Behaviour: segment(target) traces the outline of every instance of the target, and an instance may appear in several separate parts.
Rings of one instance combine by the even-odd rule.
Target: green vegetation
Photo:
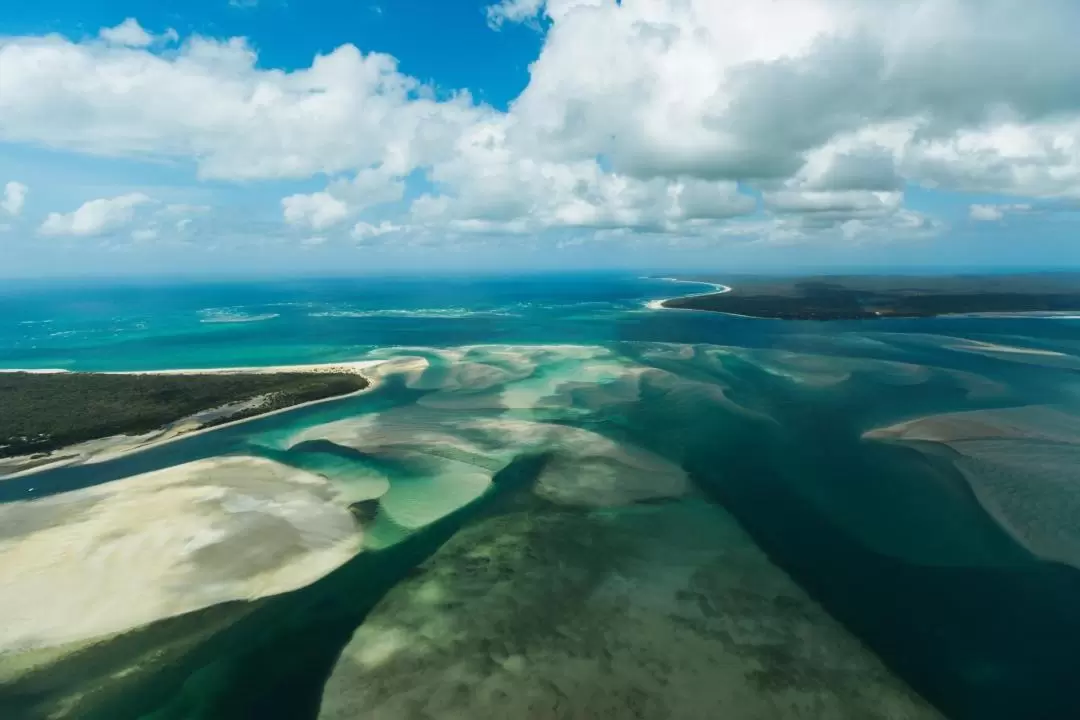
[[[734,288],[731,292],[675,298],[662,303],[666,308],[697,309],[763,318],[816,320],[867,319],[886,317],[929,317],[946,314],[963,314],[1080,311],[1080,276],[1071,272],[1046,274],[918,277],[906,276],[825,276],[783,279],[755,277],[689,277],[684,279],[722,282]]]
[[[0,458],[50,452],[73,444],[114,435],[148,433],[195,414],[204,413],[198,420],[206,427],[306,402],[351,393],[365,388],[369,382],[359,375],[343,373],[219,374],[197,375],[118,375],[85,373],[30,374],[0,372]]]

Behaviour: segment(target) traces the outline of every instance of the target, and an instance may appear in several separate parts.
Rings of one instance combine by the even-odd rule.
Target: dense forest
[[[266,399],[258,405],[214,418],[207,425],[231,421],[309,401],[346,394],[365,388],[369,382],[360,375],[344,373],[320,373],[165,375],[74,373],[39,374],[25,373],[0,373],[0,457],[45,453],[80,442],[120,434],[139,434],[154,431],[191,415],[223,406],[261,398]]]
[[[704,310],[764,318],[817,320],[870,319],[885,317],[928,317],[946,314],[960,314],[1080,311],[1080,275],[1073,273],[1047,273],[1047,274],[915,277],[903,276],[827,276],[785,279],[750,277],[726,277],[720,280],[734,288],[729,293],[705,294],[671,299],[662,303],[666,308]],[[690,279],[712,282],[716,280],[695,277]]]

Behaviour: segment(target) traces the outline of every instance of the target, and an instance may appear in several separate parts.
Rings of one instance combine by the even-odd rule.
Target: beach
[[[369,384],[364,388],[352,393],[313,400],[248,416],[222,423],[208,424],[198,419],[203,415],[211,414],[222,408],[209,408],[205,411],[170,423],[159,430],[139,435],[115,435],[76,444],[51,452],[46,457],[24,456],[0,458],[0,480],[19,478],[62,467],[103,462],[164,445],[208,432],[238,425],[242,423],[369,392],[378,386],[381,378],[379,367],[393,362],[384,360],[371,360],[330,363],[244,367],[116,371],[101,373],[109,375],[183,375],[187,376],[210,375],[304,373],[321,374],[354,374],[362,376]],[[0,373],[12,373],[51,374],[72,372],[63,369],[25,370],[4,368]],[[233,410],[245,409],[238,406]]]
[[[722,284],[710,283],[702,281],[686,280],[665,277],[656,279],[675,283],[679,283],[701,285],[712,285],[713,290],[702,293],[696,293],[677,297],[694,297],[718,294],[724,294],[732,291],[731,287]],[[664,298],[649,301],[645,304],[646,308],[652,310],[658,310],[677,309],[675,308],[667,308],[664,303],[675,298]]]

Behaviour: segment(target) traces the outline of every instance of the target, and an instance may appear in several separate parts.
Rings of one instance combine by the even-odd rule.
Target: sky
[[[1073,0],[599,0],[40,0],[8,6],[0,16],[0,276],[348,273],[650,268],[708,270],[1078,268],[1080,261],[1080,4]]]

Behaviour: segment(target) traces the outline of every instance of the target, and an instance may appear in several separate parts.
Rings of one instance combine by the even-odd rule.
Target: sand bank
[[[864,434],[865,439],[910,445],[923,453],[942,455],[953,464],[967,482],[978,502],[995,521],[1020,544],[1039,557],[1080,568],[1080,529],[1075,521],[1080,514],[1080,499],[1075,490],[1080,480],[1080,420],[1071,409],[1046,406],[1024,406],[934,415],[872,430]]]
[[[385,361],[379,360],[265,366],[143,370],[109,371],[101,373],[113,375],[196,375],[219,374],[266,374],[289,373],[350,373],[363,375],[365,370],[376,367]],[[0,369],[0,373],[18,373],[41,374],[68,373],[75,371],[67,369],[17,369]]]
[[[347,561],[361,549],[362,532],[346,505],[338,501],[336,488],[324,478],[259,457],[224,457],[199,461],[37,500],[0,505],[0,605],[0,654],[28,652],[109,635],[226,601],[252,599],[304,587]]]

